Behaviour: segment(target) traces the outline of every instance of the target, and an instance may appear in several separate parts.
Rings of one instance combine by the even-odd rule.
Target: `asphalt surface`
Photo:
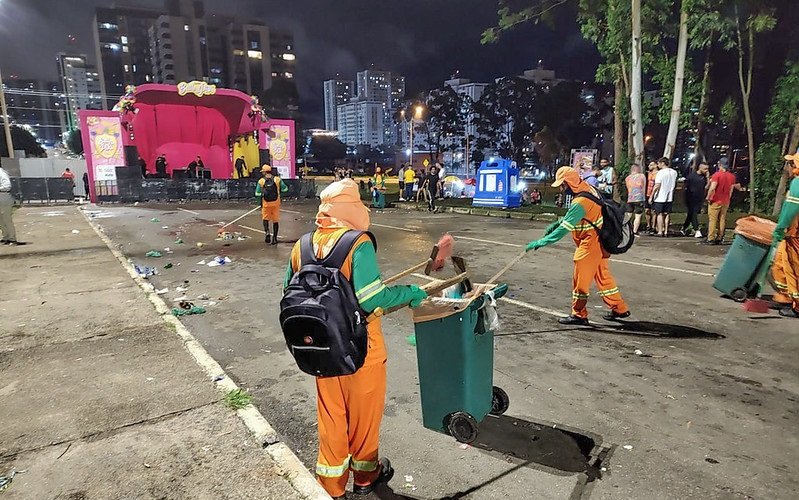
[[[710,287],[727,247],[702,247],[692,238],[644,238],[610,266],[634,315],[621,325],[603,322],[600,298],[593,292],[589,304],[593,328],[562,328],[555,320],[569,311],[573,244],[569,239],[528,256],[504,277],[511,290],[499,304],[501,326],[496,333],[494,384],[506,390],[512,400],[507,415],[483,421],[477,442],[468,447],[422,426],[415,348],[405,340],[414,328],[406,312],[385,318],[389,384],[381,438],[381,452],[391,458],[398,475],[371,498],[567,499],[572,498],[797,498],[799,445],[795,431],[799,423],[798,322],[771,314],[752,315]],[[228,222],[252,207],[201,203],[191,205],[103,206],[94,214],[113,241],[136,263],[171,267],[152,279],[157,288],[169,287],[168,298],[178,297],[174,287],[188,284],[189,299],[207,293],[211,302],[205,315],[186,317],[185,323],[238,383],[251,391],[260,410],[311,470],[316,458],[315,390],[312,378],[300,373],[286,349],[277,321],[282,282],[292,242],[313,227],[314,204],[284,204],[280,246],[264,246],[257,212],[239,222],[244,240],[215,241],[220,221]],[[545,224],[521,220],[391,210],[371,216],[384,277],[425,259],[433,243],[447,230],[456,237],[455,252],[465,258],[474,282],[487,279],[543,232]],[[217,255],[228,255],[233,263],[212,268],[199,264]],[[174,251],[158,259],[143,256],[150,249]],[[406,283],[425,283],[423,278],[411,277]]]

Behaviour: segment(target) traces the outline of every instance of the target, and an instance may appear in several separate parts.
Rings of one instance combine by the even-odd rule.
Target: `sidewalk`
[[[0,476],[7,476],[13,468],[19,472],[2,495],[7,499],[40,498],[92,499],[97,498],[257,498],[274,499],[325,498],[308,473],[252,406],[237,412],[223,404],[224,392],[215,388],[208,369],[219,366],[210,359],[201,367],[203,352],[182,325],[160,315],[147,295],[135,282],[76,207],[63,207],[23,208],[14,215],[19,239],[30,244],[23,247],[0,247],[0,465]],[[266,432],[255,436],[248,421],[261,421]],[[236,386],[226,377],[216,385],[227,388]]]

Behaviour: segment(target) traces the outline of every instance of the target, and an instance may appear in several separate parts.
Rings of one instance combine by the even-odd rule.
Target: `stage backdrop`
[[[295,137],[295,122],[292,120],[273,119],[268,121],[265,127],[260,130],[259,139],[259,144],[261,149],[268,149],[270,153],[272,167],[278,171],[281,178],[296,178]]]

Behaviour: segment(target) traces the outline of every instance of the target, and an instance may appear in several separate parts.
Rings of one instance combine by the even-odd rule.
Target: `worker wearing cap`
[[[352,375],[316,378],[319,449],[316,471],[319,482],[333,498],[343,498],[351,469],[354,474],[354,494],[369,494],[379,482],[389,482],[394,472],[388,459],[378,457],[380,426],[385,404],[387,356],[381,326],[381,319],[377,318],[368,323],[368,349],[363,366]],[[418,306],[428,295],[416,286],[385,286],[382,281],[376,255],[376,245],[368,234],[363,234],[356,242],[341,269],[342,275],[352,283],[360,306],[368,314],[379,308],[385,310],[398,305]],[[317,227],[312,236],[313,248],[318,258],[326,257],[343,234],[350,230],[367,231],[370,225],[369,210],[361,201],[358,186],[351,178],[332,183],[320,193],[321,202],[316,218]],[[293,248],[283,288],[288,286],[293,274],[301,268],[301,251],[299,241]]]
[[[555,243],[564,237],[567,233],[571,233],[577,247],[573,258],[574,262],[572,308],[570,316],[559,319],[559,323],[569,325],[588,325],[588,314],[586,306],[592,280],[596,284],[600,295],[607,306],[612,310],[602,317],[607,320],[614,320],[629,317],[630,312],[618,289],[617,284],[609,269],[609,254],[602,248],[596,228],[601,228],[603,222],[601,206],[588,198],[576,195],[586,192],[598,197],[600,193],[581,179],[576,169],[564,165],[557,172],[553,187],[559,187],[566,193],[574,196],[571,206],[563,219],[554,223],[548,227],[543,238],[530,242],[526,248],[527,252]]]
[[[774,231],[772,244],[777,246],[777,251],[772,269],[772,274],[776,286],[779,292],[790,299],[790,306],[780,310],[778,314],[788,317],[799,318],[799,150],[796,154],[784,156],[787,162],[785,167],[792,179],[781,210],[777,225]]]
[[[256,187],[255,196],[261,200],[261,211],[265,236],[265,243],[277,244],[279,227],[281,199],[281,193],[287,192],[288,188],[279,177],[272,175],[272,168],[269,164],[264,164],[261,169],[262,177],[258,182]],[[269,222],[272,221],[273,232],[270,232]]]
[[[375,167],[375,174],[373,178],[373,206],[379,210],[385,209],[385,177],[380,167]]]

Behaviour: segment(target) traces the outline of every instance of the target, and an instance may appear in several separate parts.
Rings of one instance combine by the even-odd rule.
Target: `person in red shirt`
[[[69,168],[66,168],[61,177],[65,179],[69,179],[71,181],[71,185],[73,193],[73,199],[74,197],[75,179],[75,175],[73,174]]]
[[[646,208],[647,233],[652,234],[656,234],[656,215],[653,207],[649,202],[654,190],[655,180],[657,173],[657,162],[653,161],[648,164],[648,167],[646,195],[644,201]]]
[[[724,157],[718,161],[718,171],[711,177],[709,190],[706,198],[709,204],[708,209],[709,223],[708,234],[706,244],[718,245],[722,243],[724,237],[726,225],[726,217],[730,202],[733,188],[743,192],[743,189],[736,179],[735,175],[728,171],[728,159]]]

